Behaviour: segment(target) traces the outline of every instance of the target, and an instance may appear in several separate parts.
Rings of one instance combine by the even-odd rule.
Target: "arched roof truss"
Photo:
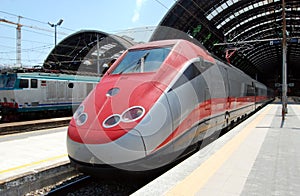
[[[180,30],[190,35],[201,42],[209,51],[221,58],[225,59],[225,49],[230,47],[238,49],[231,59],[231,63],[253,77],[257,77],[266,82],[273,80],[281,74],[282,60],[282,52],[283,14],[282,0],[187,0],[178,0],[164,17],[160,23],[161,26],[169,26]],[[298,65],[300,61],[300,0],[285,0],[286,25],[288,41],[287,57],[288,71],[291,77],[297,77],[300,73],[300,65]],[[219,43],[232,43],[223,46]]]

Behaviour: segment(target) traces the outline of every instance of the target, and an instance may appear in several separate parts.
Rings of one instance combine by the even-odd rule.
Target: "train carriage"
[[[86,76],[62,74],[50,73],[37,72],[35,73],[4,73],[0,75],[0,108],[2,121],[8,121],[17,120],[25,114],[27,115],[36,112],[42,112],[45,114],[50,111],[72,111],[72,107],[78,106],[81,102],[96,85],[101,78],[97,76]]]

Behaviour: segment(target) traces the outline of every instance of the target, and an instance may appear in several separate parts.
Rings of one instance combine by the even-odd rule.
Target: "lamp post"
[[[48,23],[50,26],[55,28],[55,46],[56,48],[57,40],[57,26],[60,26],[62,24],[63,20],[64,19],[61,19],[55,24],[48,22]]]
[[[287,112],[287,38],[286,23],[286,19],[285,4],[285,0],[282,0],[282,9],[283,25],[283,30],[282,49],[283,56],[282,73],[282,119],[285,119],[285,115]]]

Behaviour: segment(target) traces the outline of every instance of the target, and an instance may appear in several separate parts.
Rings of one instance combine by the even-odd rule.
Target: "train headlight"
[[[116,126],[121,120],[121,119],[120,115],[116,114],[112,115],[107,118],[103,121],[103,127],[108,128],[110,128]]]
[[[84,124],[87,120],[88,119],[88,115],[85,113],[81,113],[76,119],[75,117],[76,123],[79,127],[80,126]]]
[[[77,125],[80,126],[84,124],[87,120],[88,119],[88,115],[85,113],[84,112],[84,105],[80,105],[76,111],[73,116]]]
[[[117,114],[114,114],[108,117],[103,121],[102,126],[105,128],[109,128],[113,127],[117,125],[121,122],[127,123],[135,121],[141,118],[142,118],[145,113],[145,109],[143,107],[139,106],[133,106],[133,107],[126,109],[121,115]]]
[[[84,105],[80,105],[77,109],[73,116],[74,116],[75,120],[76,119],[84,112]]]
[[[122,121],[125,122],[131,122],[135,121],[139,119],[144,115],[145,111],[145,109],[143,107],[139,106],[135,106],[133,107],[132,107],[124,111],[121,117],[122,117]]]

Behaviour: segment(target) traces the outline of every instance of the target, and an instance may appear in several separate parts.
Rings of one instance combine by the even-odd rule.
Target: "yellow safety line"
[[[213,175],[224,163],[232,154],[242,143],[249,134],[274,106],[272,105],[267,108],[240,132],[233,138],[228,142],[219,150],[214,154],[192,173],[176,185],[171,189],[167,191],[165,195],[195,195],[207,182]]]
[[[42,160],[30,163],[15,167],[0,171],[0,175],[1,174],[9,172],[20,169],[36,165],[46,162],[51,161],[62,158],[67,156],[67,154],[65,154],[57,156]]]

